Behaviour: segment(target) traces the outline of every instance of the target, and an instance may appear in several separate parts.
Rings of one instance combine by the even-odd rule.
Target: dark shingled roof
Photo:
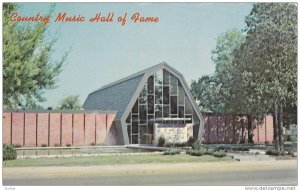
[[[92,110],[116,110],[117,112],[116,119],[120,119],[122,116],[131,99],[137,88],[143,76],[143,74],[134,77],[126,80],[119,81],[119,83],[115,83],[110,85],[105,86],[89,94],[86,100],[83,105],[84,110],[85,109]]]

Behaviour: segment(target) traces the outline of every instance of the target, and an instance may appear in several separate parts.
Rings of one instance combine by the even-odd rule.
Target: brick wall
[[[48,146],[53,146],[57,145],[61,146],[65,146],[68,144],[81,146],[79,145],[102,144],[116,144],[116,141],[111,141],[116,139],[116,135],[113,131],[113,121],[115,117],[116,113],[92,113],[78,112],[74,113],[68,112],[20,112],[9,112],[3,111],[3,123],[2,127],[3,143],[25,146],[41,146],[44,144]],[[109,143],[106,141],[109,140]]]

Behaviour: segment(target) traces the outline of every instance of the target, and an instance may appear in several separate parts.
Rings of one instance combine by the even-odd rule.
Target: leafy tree
[[[193,81],[191,86],[192,92],[197,100],[199,100],[199,104],[202,109],[214,112],[221,113],[240,113],[240,103],[237,102],[238,92],[236,77],[238,75],[238,71],[233,67],[233,51],[239,47],[243,43],[245,36],[239,31],[235,29],[232,29],[223,34],[219,35],[217,39],[216,48],[212,52],[212,61],[216,64],[216,68],[215,73],[211,76],[204,76],[197,81]]]
[[[251,12],[247,17],[245,21],[247,25],[245,31],[247,35],[245,42],[235,54],[235,66],[241,73],[239,80],[243,82],[241,88],[246,96],[247,102],[246,108],[249,112],[256,110],[262,114],[269,111],[273,112],[274,120],[274,128],[275,148],[278,150],[283,150],[283,109],[286,107],[293,107],[297,105],[297,5],[289,3],[258,3],[253,5]]]
[[[212,59],[216,65],[215,73],[211,76],[204,76],[197,81],[199,82],[193,82],[191,87],[195,97],[199,102],[200,108],[206,108],[203,110],[209,110],[216,113],[229,114],[247,114],[248,132],[248,142],[253,143],[253,122],[256,121],[260,122],[260,115],[266,113],[259,113],[257,109],[253,109],[253,103],[249,103],[247,98],[248,94],[244,91],[242,82],[240,79],[240,71],[234,66],[235,57],[235,53],[245,41],[245,34],[236,29],[232,29],[218,36],[217,39],[216,48],[212,52]],[[249,105],[252,107],[247,107]]]
[[[68,96],[61,100],[57,108],[60,109],[67,109],[72,110],[81,109],[81,103],[80,105],[79,95],[75,96],[69,95],[71,96]]]
[[[3,6],[3,103],[4,107],[14,109],[22,107],[26,108],[30,107],[33,108],[37,106],[38,102],[42,102],[46,100],[43,96],[44,90],[54,88],[57,77],[62,70],[62,67],[66,59],[68,53],[65,54],[59,62],[51,62],[51,54],[53,51],[53,45],[57,39],[51,39],[46,35],[47,27],[48,26],[43,23],[30,24],[28,25],[10,21],[11,14],[17,11],[18,5],[14,3],[4,3]],[[52,9],[49,14],[54,10]]]

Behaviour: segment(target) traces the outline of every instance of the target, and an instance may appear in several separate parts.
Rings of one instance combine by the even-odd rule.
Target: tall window
[[[138,99],[135,103],[126,121],[129,140],[131,144],[148,144],[150,139],[153,137],[153,124],[155,119],[162,118],[180,118],[179,122],[180,121],[186,123],[192,123],[196,115],[193,116],[193,112],[192,106],[179,80],[173,75],[166,70],[160,70],[155,74],[149,77],[142,90]]]

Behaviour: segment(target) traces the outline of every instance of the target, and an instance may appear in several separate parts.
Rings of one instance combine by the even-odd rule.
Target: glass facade
[[[153,136],[153,124],[156,120],[159,123],[196,123],[200,121],[195,114],[184,90],[179,80],[172,74],[165,70],[160,70],[154,75],[149,77],[142,90],[138,99],[135,103],[126,121],[129,140],[130,144],[151,144]],[[175,120],[163,120],[163,118],[178,118]]]

